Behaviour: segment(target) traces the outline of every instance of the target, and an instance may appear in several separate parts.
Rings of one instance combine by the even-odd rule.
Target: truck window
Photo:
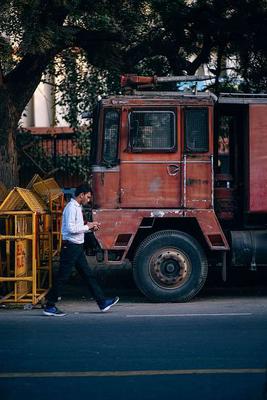
[[[132,151],[144,152],[151,151],[175,151],[175,113],[172,111],[159,111],[148,110],[144,111],[134,111],[130,112],[129,117],[130,145]]]
[[[184,113],[185,117],[185,152],[191,152],[195,153],[200,152],[208,152],[209,148],[208,123],[208,109],[200,108],[187,108]]]
[[[108,110],[105,112],[104,125],[104,135],[103,156],[102,158],[104,163],[111,165],[116,165],[118,161],[118,145],[119,129],[119,125],[120,117],[118,112],[114,110]]]
[[[231,174],[230,155],[230,134],[233,130],[234,122],[234,117],[231,115],[221,115],[219,119],[219,123],[218,146],[218,170],[220,174]]]

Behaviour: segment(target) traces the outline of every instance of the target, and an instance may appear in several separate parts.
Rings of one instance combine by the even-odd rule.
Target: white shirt
[[[89,227],[86,225],[84,223],[82,211],[82,207],[75,199],[71,199],[64,209],[63,213],[62,226],[62,232],[63,240],[67,240],[72,242],[76,244],[80,244],[84,243],[84,233],[89,231]]]

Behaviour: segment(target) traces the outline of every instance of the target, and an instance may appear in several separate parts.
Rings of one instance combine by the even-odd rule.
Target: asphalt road
[[[122,301],[109,312],[104,314],[99,312],[94,302],[75,298],[63,299],[60,305],[68,314],[64,317],[59,318],[43,316],[40,307],[29,310],[5,308],[0,309],[0,400],[31,399],[45,400],[50,399],[137,400],[163,399],[248,400],[267,400],[267,296],[255,293],[250,295],[241,294],[238,288],[234,295],[221,296],[220,292],[213,291],[211,296],[204,295],[189,303],[183,304],[152,304],[137,296],[131,299],[123,297]]]

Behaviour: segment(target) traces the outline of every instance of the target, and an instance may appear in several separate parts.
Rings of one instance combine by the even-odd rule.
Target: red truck
[[[208,92],[199,94],[156,91],[133,92],[127,95],[113,96],[100,101],[95,112],[94,126],[92,179],[94,192],[93,219],[102,223],[102,229],[95,235],[101,249],[98,259],[110,265],[121,264],[128,260],[132,263],[135,282],[139,289],[151,300],[177,302],[190,300],[198,293],[205,283],[209,268],[220,267],[225,280],[227,268],[234,267],[255,270],[267,264],[267,95],[221,94],[217,97]],[[123,85],[139,86],[155,82],[155,78],[145,78],[134,76],[124,76]]]

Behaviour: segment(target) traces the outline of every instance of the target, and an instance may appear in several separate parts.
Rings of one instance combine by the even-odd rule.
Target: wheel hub
[[[170,274],[174,272],[175,270],[175,265],[171,264],[173,263],[169,263],[165,266],[166,272],[166,273],[170,273]]]
[[[191,264],[188,259],[186,255],[179,250],[175,249],[168,248],[166,249],[162,249],[155,253],[151,259],[149,267],[150,274],[152,278],[157,285],[166,289],[173,289],[183,285],[189,278],[191,271]]]

